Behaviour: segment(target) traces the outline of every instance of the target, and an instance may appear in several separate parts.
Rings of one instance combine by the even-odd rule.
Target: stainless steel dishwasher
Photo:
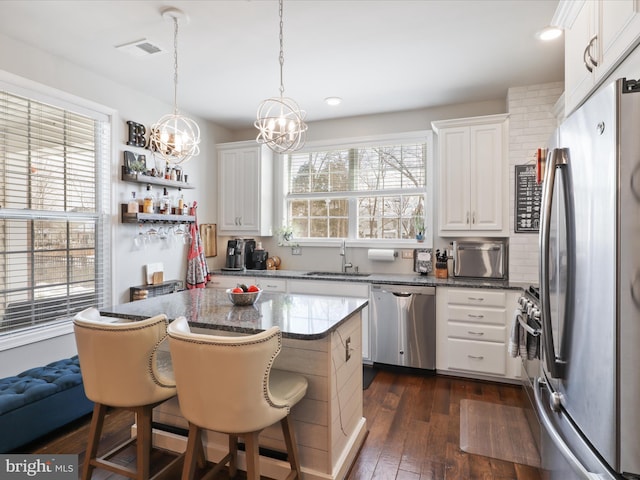
[[[435,370],[436,320],[435,287],[398,285],[372,284],[371,291],[370,320],[372,359],[374,363],[431,370]]]

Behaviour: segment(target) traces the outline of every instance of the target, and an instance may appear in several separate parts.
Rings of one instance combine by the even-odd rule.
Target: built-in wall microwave
[[[452,242],[453,248],[453,275],[456,277],[477,278],[498,279],[508,279],[508,239],[480,239],[478,240],[472,240],[456,241]]]

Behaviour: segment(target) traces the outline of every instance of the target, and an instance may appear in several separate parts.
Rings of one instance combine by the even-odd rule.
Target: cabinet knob
[[[470,218],[469,211],[467,211],[466,214],[466,224],[469,224]]]

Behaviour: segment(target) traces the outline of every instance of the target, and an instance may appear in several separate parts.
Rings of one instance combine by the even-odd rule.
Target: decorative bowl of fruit
[[[257,301],[263,291],[255,285],[248,285],[241,284],[234,288],[226,290],[228,297],[233,304],[237,306],[246,306],[253,305]]]

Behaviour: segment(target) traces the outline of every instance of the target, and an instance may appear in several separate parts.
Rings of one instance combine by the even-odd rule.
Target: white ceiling
[[[509,87],[563,80],[563,38],[544,44],[533,35],[550,22],[559,0],[284,0],[284,95],[294,98],[307,113],[307,122],[334,118],[505,98]],[[179,72],[178,105],[181,110],[233,129],[251,127],[259,101],[279,94],[279,21],[277,0],[108,0],[1,0],[0,5],[0,33],[36,47],[168,102],[173,103],[173,24],[162,17],[160,12],[171,5],[180,8],[189,18],[179,24]],[[113,48],[145,38],[168,52],[138,59]],[[322,100],[330,95],[344,98],[342,105],[330,108]]]

